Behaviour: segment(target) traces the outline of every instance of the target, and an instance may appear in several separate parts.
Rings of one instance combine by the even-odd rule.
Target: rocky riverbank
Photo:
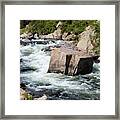
[[[27,89],[26,85],[23,83],[21,83],[20,88],[20,100],[46,100],[47,98],[47,97],[44,93],[42,97],[38,97],[36,98],[35,96],[31,95]]]
[[[96,56],[93,50],[93,46],[91,42],[91,36],[94,36],[94,32],[92,28],[89,25],[84,32],[80,34],[79,41],[77,45],[77,46],[71,44],[67,44],[69,43],[63,45],[59,48],[54,48],[51,52],[51,58],[49,67],[48,72],[63,73],[67,75],[75,75],[84,74],[88,74],[92,72],[93,66],[94,61],[98,59],[99,57],[97,54]]]
[[[20,56],[20,70],[21,68],[20,75],[20,82],[26,86],[25,92],[26,91],[31,97],[32,95],[32,100],[36,99],[47,98],[47,100],[92,100],[99,99],[100,81],[99,67],[100,67],[98,62],[93,64],[93,68],[91,73],[89,74],[82,75],[70,76],[59,73],[48,73],[49,66],[51,57],[51,52],[53,51],[45,50],[50,46],[60,45],[64,42],[62,41],[56,41],[56,42],[51,44],[51,43],[45,45],[43,44],[36,44],[34,45],[30,44],[25,46],[21,46],[20,51],[21,55]],[[21,88],[24,89],[24,86]]]
[[[85,30],[81,33],[77,35],[71,32],[69,33],[65,33],[67,32],[62,33],[61,23],[60,23],[56,25],[56,30],[49,34],[45,35],[39,35],[31,33],[30,34],[26,33],[25,32],[26,36],[22,35],[21,36],[20,44],[21,42],[20,51],[20,77],[21,87],[20,92],[21,100],[96,100],[100,99],[100,68],[99,64],[100,60],[99,54],[96,53],[94,48],[96,47],[96,34],[94,28],[90,26],[87,26]]]
[[[35,25],[31,26],[27,25],[25,29],[24,34],[23,32],[20,36],[21,40],[21,44],[27,45],[28,42],[28,44],[30,43],[34,43],[43,44],[41,43],[47,44],[49,39],[52,40],[60,40],[69,41],[73,41],[74,44],[78,47],[83,50],[86,50],[86,45],[87,46],[89,46],[89,49],[87,48],[88,50],[92,50],[93,51],[89,51],[87,52],[92,52],[94,51],[95,54],[99,54],[99,46],[100,48],[99,44],[100,40],[99,42],[100,37],[99,39],[100,34],[99,31],[99,27],[96,28],[95,25],[99,26],[100,25],[96,22],[94,23],[93,21],[94,25],[90,25],[85,28],[83,32],[79,32],[82,28],[77,27],[76,23],[77,25],[80,22],[73,21],[75,22],[72,22],[76,24],[73,24],[73,29],[72,27],[71,32],[68,32],[64,30],[65,28],[68,30],[70,25],[69,26],[68,24],[68,28],[66,28],[67,24],[66,24],[63,22],[59,21],[56,25],[56,27],[54,27],[54,31],[48,34],[40,33],[38,33],[36,29],[36,31],[37,32],[31,32],[30,33],[30,29],[35,29],[33,26],[34,26]],[[78,30],[77,34],[74,29],[77,29]],[[51,27],[50,29],[52,29],[52,24]],[[35,28],[38,29],[39,29],[41,28]],[[38,23],[40,24],[39,21]],[[40,40],[45,40],[43,41]],[[79,45],[78,43],[79,41]],[[77,28],[74,28],[75,27]]]
[[[94,29],[90,26],[88,26],[85,31],[80,34],[79,37],[79,43],[78,41],[77,45],[74,45],[69,42],[70,43],[63,42],[66,43],[62,45],[57,48],[55,47],[54,49],[48,48],[53,51],[51,51],[51,58],[49,67],[48,72],[63,73],[67,75],[71,75],[86,74],[91,73],[92,71],[94,60],[93,58],[97,58],[100,56],[96,55],[95,54],[93,50],[94,47],[92,42],[94,42],[90,40],[95,36]],[[58,29],[54,31],[55,32],[48,35],[40,37],[43,39],[45,40],[33,40],[23,41],[21,39],[21,44],[27,44],[31,43],[31,44],[35,43],[40,44],[48,44],[50,39],[62,39],[61,28],[62,23],[60,22],[59,22],[56,27]],[[74,35],[71,35],[71,39],[75,38],[74,37]],[[68,36],[64,37],[64,42]],[[48,40],[46,40],[44,39],[49,38]],[[94,57],[97,56],[99,56],[98,57]]]

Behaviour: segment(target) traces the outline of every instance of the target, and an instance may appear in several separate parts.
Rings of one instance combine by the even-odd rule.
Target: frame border
[[[1,12],[0,17],[1,15],[0,23],[1,25],[0,30],[1,30],[0,34],[1,38],[0,45],[1,49],[0,50],[0,59],[1,57],[0,64],[0,85],[1,89],[0,90],[0,112],[0,119],[112,119],[119,120],[120,118],[120,111],[119,100],[120,102],[119,93],[119,57],[120,59],[119,53],[120,49],[119,48],[119,37],[120,31],[119,33],[120,23],[120,1],[118,0],[97,0],[99,1],[93,0],[78,0],[76,1],[72,0],[68,0],[62,1],[64,0],[59,1],[55,0],[49,1],[51,0],[47,0],[41,1],[41,0],[39,1],[2,1],[1,3],[0,10]],[[5,115],[5,5],[115,5],[115,115]]]

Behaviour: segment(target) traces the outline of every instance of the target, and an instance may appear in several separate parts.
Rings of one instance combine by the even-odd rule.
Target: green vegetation
[[[97,54],[101,53],[100,52],[100,21],[96,20],[61,20],[62,24],[61,28],[62,32],[62,33],[67,32],[69,34],[73,33],[74,34],[76,35],[75,40],[74,38],[75,42],[78,42],[78,37],[79,37],[78,35],[84,31],[87,26],[91,26],[94,27],[96,35],[93,37],[91,37],[91,41],[93,45],[94,43],[94,52]],[[28,20],[21,20],[20,23],[20,34],[32,32],[30,33],[38,33],[40,35],[46,35],[51,33],[55,31],[56,29],[56,25],[58,24],[59,20],[30,20],[32,21]]]
[[[32,21],[29,20],[21,20],[20,23],[20,29],[25,28],[27,24],[30,24],[28,23]]]
[[[28,94],[27,99],[28,100],[32,100],[33,99],[32,95]]]
[[[95,27],[96,32],[99,32],[100,30],[100,25],[99,21],[95,20],[64,20],[62,21],[63,25],[62,30],[63,34],[65,32],[72,32],[76,35],[77,35],[84,31],[87,26],[91,26],[90,25]]]
[[[21,32],[20,30],[21,34],[25,32],[38,33],[44,35],[46,35],[50,33],[54,32],[55,28],[56,30],[56,26],[58,22],[59,21],[49,20],[31,20],[33,21],[29,22],[28,26],[27,24],[26,27],[23,28],[21,27],[22,29],[21,28]],[[24,22],[25,21],[21,21],[21,25],[22,26]]]
[[[36,32],[43,35],[46,34],[48,34],[54,32],[56,30],[56,26],[59,21],[60,20],[35,20],[29,21],[31,20],[24,21],[26,20],[21,20],[20,25],[21,30],[21,34],[25,32],[27,32],[36,33]],[[100,31],[100,22],[96,20],[61,20],[62,24],[62,33],[67,32],[71,32],[77,35],[84,31],[86,27],[90,25],[95,27],[96,32],[99,33]]]

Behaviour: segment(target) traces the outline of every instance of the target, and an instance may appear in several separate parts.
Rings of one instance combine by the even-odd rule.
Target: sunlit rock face
[[[93,64],[94,58],[93,60],[94,55],[93,50],[93,46],[91,42],[91,41],[94,37],[95,33],[94,34],[94,29],[90,26],[88,26],[85,31],[80,34],[79,37],[79,41],[77,45],[77,46],[72,47],[71,44],[69,47],[66,43],[65,45],[60,47],[61,48],[56,48],[52,50],[51,54],[51,58],[49,66],[49,68],[48,72],[59,73],[63,73],[67,75],[72,75],[87,74],[92,72]]]
[[[83,74],[87,74],[92,72],[93,62],[93,57],[89,55],[88,54],[81,51],[76,50],[63,46],[62,47],[53,49],[51,53],[51,58],[49,66],[48,72],[59,73],[63,73],[67,75],[74,75]]]
[[[77,47],[79,50],[86,51],[88,53],[93,53],[93,46],[91,42],[92,41],[94,41],[94,38],[95,34],[94,29],[90,26],[88,26],[85,31],[80,34],[79,35],[79,41],[77,45]]]

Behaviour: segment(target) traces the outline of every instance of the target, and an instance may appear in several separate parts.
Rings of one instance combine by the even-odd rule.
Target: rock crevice
[[[66,55],[66,59],[65,66],[65,75],[67,75],[69,71],[70,59],[71,61],[72,55]]]

